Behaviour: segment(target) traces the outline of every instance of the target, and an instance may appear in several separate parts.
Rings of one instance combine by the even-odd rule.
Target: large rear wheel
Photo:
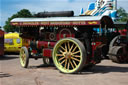
[[[84,66],[86,62],[87,54],[85,50],[85,48],[83,44],[77,39],[73,38],[66,38],[59,40],[54,47],[53,52],[53,56],[52,54],[53,61],[55,65],[57,68],[58,69],[62,72],[65,73],[75,73],[81,70]]]
[[[22,47],[20,51],[20,63],[23,68],[27,68],[28,66],[29,60],[29,56],[28,49],[26,47]]]

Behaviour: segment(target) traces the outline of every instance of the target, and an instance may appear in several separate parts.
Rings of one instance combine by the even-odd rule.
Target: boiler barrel
[[[61,11],[57,12],[40,12],[35,15],[37,17],[69,17],[74,16],[74,12],[72,11]]]

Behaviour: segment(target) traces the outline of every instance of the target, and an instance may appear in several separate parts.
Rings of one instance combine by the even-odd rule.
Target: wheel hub
[[[68,52],[64,55],[66,59],[70,59],[72,56],[70,52]]]

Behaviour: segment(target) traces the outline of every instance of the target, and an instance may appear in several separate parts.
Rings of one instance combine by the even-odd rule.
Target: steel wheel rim
[[[53,51],[53,57],[54,55],[53,60],[57,68],[61,71],[65,73],[72,73],[76,71],[78,68],[79,70],[79,67],[82,61],[82,55],[83,55],[81,50],[78,44],[72,40],[70,39],[66,39],[64,40],[60,40],[60,43],[58,43],[54,46],[56,46]]]
[[[22,49],[21,48],[20,55],[20,62],[22,67],[24,67],[26,62],[26,55],[24,50]]]

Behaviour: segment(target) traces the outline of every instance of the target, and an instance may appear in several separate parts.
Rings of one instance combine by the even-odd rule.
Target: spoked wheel
[[[44,57],[43,59],[43,63],[46,65],[52,65],[53,63],[52,58],[48,58]]]
[[[20,63],[22,67],[27,68],[28,66],[29,60],[29,56],[28,51],[26,47],[22,47],[20,51]]]
[[[53,56],[52,54],[53,61],[55,65],[61,72],[66,73],[75,73],[81,70],[84,66],[85,65],[87,56],[84,45],[77,39],[73,38],[66,38],[59,40],[54,47],[53,52]]]

